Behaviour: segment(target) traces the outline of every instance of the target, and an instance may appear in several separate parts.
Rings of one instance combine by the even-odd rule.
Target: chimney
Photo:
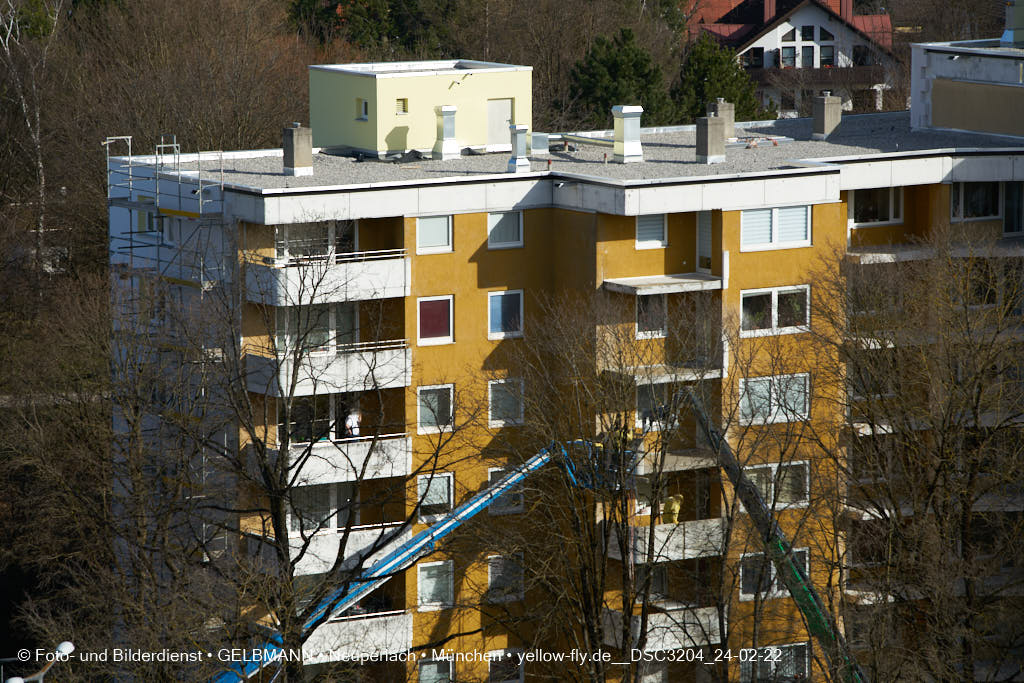
[[[531,170],[530,162],[527,156],[526,146],[527,126],[514,124],[509,126],[511,136],[512,150],[512,155],[509,160],[507,166],[507,172],[513,173],[528,172]]]
[[[534,132],[530,136],[530,154],[533,156],[545,156],[549,154],[549,150],[550,142],[548,133]]]
[[[1006,0],[1005,29],[1000,39],[1000,45],[1003,47],[1024,47],[1024,7],[1019,0]]]
[[[435,106],[437,117],[437,136],[432,152],[432,159],[449,160],[459,158],[461,154],[461,148],[455,136],[455,119],[457,107],[452,105]]]
[[[813,140],[826,140],[839,125],[841,117],[841,98],[831,95],[830,91],[824,91],[822,95],[814,98],[813,113]]]
[[[852,21],[854,15],[853,6],[853,0],[840,0],[840,11],[839,13],[841,17],[848,22]]]
[[[707,107],[708,116],[715,116],[719,118],[723,121],[724,131],[724,139],[730,139],[735,138],[735,127],[734,123],[735,113],[735,104],[724,101],[724,98],[718,97],[715,102],[710,102]]]
[[[698,163],[710,164],[721,163],[725,161],[725,150],[724,119],[713,114],[707,117],[701,117],[697,119],[696,159]]]
[[[766,25],[774,19],[776,12],[776,0],[764,0],[763,9],[764,7],[764,13],[763,20]]]
[[[312,152],[312,130],[308,127],[302,127],[299,122],[295,122],[283,129],[283,171],[285,175],[300,176],[306,176],[313,175]]]
[[[612,108],[614,120],[614,162],[619,163],[643,162],[642,145],[640,139],[640,123],[643,110],[642,106],[618,105]]]

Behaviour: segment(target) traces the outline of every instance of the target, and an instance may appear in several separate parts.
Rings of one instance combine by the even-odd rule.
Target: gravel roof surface
[[[1024,141],[982,134],[936,131],[910,132],[909,111],[844,117],[837,131],[826,141],[811,140],[812,119],[785,119],[737,131],[743,141],[726,145],[726,162],[712,165],[696,163],[694,131],[643,134],[644,162],[621,164],[611,163],[612,149],[609,145],[571,142],[576,150],[531,157],[532,172],[547,172],[549,158],[554,173],[578,174],[616,181],[637,181],[747,173],[795,167],[794,161],[950,148],[1024,148]],[[304,188],[375,184],[394,184],[504,173],[509,153],[467,155],[448,161],[422,159],[408,162],[364,161],[321,153],[314,155],[314,175],[301,177],[284,176],[280,150],[274,155],[224,160],[224,179],[227,184],[259,189]],[[216,162],[203,162],[204,173],[220,170]],[[776,146],[767,136],[783,136]],[[746,148],[749,139],[757,139],[757,147]]]

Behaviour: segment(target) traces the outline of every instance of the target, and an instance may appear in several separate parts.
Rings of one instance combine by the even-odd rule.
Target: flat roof
[[[921,43],[925,49],[934,51],[953,52],[960,54],[972,54],[980,56],[1001,57],[1015,59],[1024,59],[1024,46],[1014,45],[1003,45],[999,39],[981,39],[979,40]]]
[[[578,135],[573,136],[568,149],[530,157],[530,173],[516,173],[515,177],[545,176],[548,170],[560,176],[624,185],[755,175],[773,171],[807,172],[806,166],[824,162],[868,160],[879,157],[896,158],[921,153],[948,153],[987,149],[1024,152],[1024,139],[962,131],[910,130],[908,111],[900,112],[844,116],[838,130],[826,141],[812,140],[812,119],[791,119],[737,124],[738,141],[726,145],[725,163],[707,165],[696,161],[696,136],[694,126],[646,129],[642,133],[644,162],[621,164],[612,162],[612,149],[607,138],[588,142]],[[423,159],[407,162],[382,161],[314,153],[312,176],[284,176],[281,149],[223,153],[223,173],[226,186],[242,190],[268,193],[291,189],[333,189],[381,187],[497,176],[504,180],[514,176],[505,172],[510,153],[468,154],[449,161]],[[220,178],[221,162],[207,155],[201,163],[204,178]],[[196,171],[194,155],[182,155],[182,175],[187,177]],[[146,163],[147,157],[136,157],[134,163]]]
[[[431,75],[449,73],[465,74],[474,72],[521,71],[533,71],[531,66],[516,65],[475,60],[453,59],[451,60],[440,60],[351,64],[310,65],[308,69],[337,72],[368,77],[393,77]]]
[[[692,273],[616,278],[608,278],[603,281],[603,285],[608,290],[637,296],[655,294],[680,293],[684,292],[714,290],[722,289],[722,278],[708,274],[691,272]]]

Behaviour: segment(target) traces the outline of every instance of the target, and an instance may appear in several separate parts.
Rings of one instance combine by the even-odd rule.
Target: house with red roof
[[[724,45],[734,48],[742,64],[757,83],[764,103],[774,102],[782,116],[808,115],[813,97],[826,90],[842,98],[845,111],[882,109],[883,93],[890,88],[895,61],[892,55],[892,24],[889,14],[856,15],[853,10],[853,0],[698,0],[690,24],[691,39],[707,32]]]

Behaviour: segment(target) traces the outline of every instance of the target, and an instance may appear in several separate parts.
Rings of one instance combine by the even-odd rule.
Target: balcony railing
[[[270,357],[252,354],[247,356],[248,389],[257,394],[301,396],[406,387],[410,381],[411,353],[406,340],[384,340],[343,345],[325,351],[306,353],[297,359],[290,357],[280,360]],[[299,366],[294,378],[292,371],[297,361]]]
[[[371,653],[379,655],[397,654],[408,651],[412,647],[413,615],[402,611],[391,612],[349,617],[324,623],[312,634],[303,647],[304,664],[316,664],[334,661],[351,661]]]
[[[313,485],[369,479],[409,476],[411,469],[411,439],[404,433],[363,436],[290,445],[290,463],[296,463],[299,458],[305,458],[297,478],[297,485]]]
[[[681,605],[662,611],[649,613],[646,632],[647,640],[643,650],[647,652],[657,652],[690,648],[716,644],[722,641],[717,610],[713,607],[693,607]],[[604,631],[605,645],[622,649],[622,612],[607,609],[604,614]],[[631,617],[631,629],[634,646],[640,635],[640,615]]]
[[[411,538],[411,529],[407,526],[402,529],[402,522],[375,525],[355,526],[349,530],[344,551],[344,566],[355,567],[362,561],[363,566],[370,567],[373,558],[382,554],[386,548],[393,548]],[[298,534],[293,534],[290,540],[293,556],[297,555],[305,545],[305,553],[295,568],[295,575],[321,574],[331,569],[336,561],[340,551],[344,530],[323,529],[316,532],[309,532],[305,540]],[[371,551],[376,543],[376,550]]]
[[[282,259],[268,257],[249,259],[246,268],[247,297],[249,301],[278,306],[290,306],[376,299],[409,296],[410,262],[404,249],[385,250],[320,254]]]
[[[657,525],[654,528],[653,562],[666,562],[716,556],[721,554],[724,528],[724,522],[720,517]],[[634,562],[644,564],[647,560],[647,543],[650,530],[647,526],[631,527]],[[613,534],[608,547],[608,556],[617,559],[622,559],[616,533]]]
[[[872,85],[885,82],[885,68],[879,65],[863,66],[808,68],[785,67],[773,68],[748,68],[747,73],[761,86],[793,82],[808,86],[817,85],[823,86],[828,85]]]

